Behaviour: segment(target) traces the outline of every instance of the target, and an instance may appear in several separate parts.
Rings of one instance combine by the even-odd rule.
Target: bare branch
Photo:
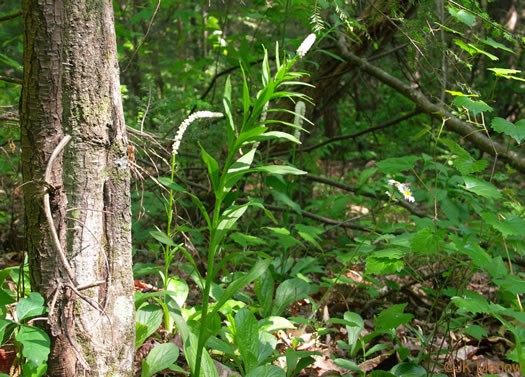
[[[525,157],[518,153],[509,149],[503,145],[492,140],[483,134],[484,130],[476,128],[452,115],[450,112],[441,105],[432,103],[424,94],[406,84],[397,78],[350,52],[344,43],[340,41],[339,46],[344,58],[357,65],[364,71],[397,91],[416,104],[421,111],[440,121],[444,121],[447,128],[469,140],[479,149],[492,155],[499,156],[509,162],[509,164],[521,172],[525,172]]]
[[[13,78],[5,76],[0,75],[0,81],[3,81],[19,85],[21,85],[23,84],[23,80],[17,78]]]
[[[18,17],[22,15],[22,10],[20,10],[10,15],[5,15],[7,16],[0,17],[0,22],[7,21]]]

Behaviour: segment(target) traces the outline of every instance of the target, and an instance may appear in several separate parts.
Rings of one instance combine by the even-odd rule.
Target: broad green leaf
[[[44,304],[44,299],[39,293],[33,292],[28,297],[20,299],[20,300],[16,307],[16,312],[19,323],[26,319],[44,314],[49,310]]]
[[[219,300],[214,306],[210,314],[216,313],[221,307],[224,303],[232,297],[234,293],[236,293],[245,286],[253,281],[263,274],[268,268],[271,263],[271,260],[265,259],[259,259],[256,263],[248,273],[230,283],[224,293]]]
[[[271,195],[272,195],[277,202],[280,202],[293,209],[296,213],[300,215],[302,212],[300,205],[293,201],[289,196],[282,192],[275,190],[270,190]]]
[[[264,331],[270,333],[276,332],[280,330],[289,329],[293,329],[296,327],[289,320],[283,317],[277,316],[269,316],[260,320],[258,325],[260,331]]]
[[[506,237],[510,235],[525,236],[525,222],[522,218],[516,217],[510,217],[506,219],[500,219],[495,213],[486,211],[481,214],[481,215],[485,222],[492,226],[499,231]]]
[[[0,306],[3,306],[11,304],[15,302],[15,300],[8,294],[6,290],[2,289],[0,289]],[[1,338],[0,340],[1,342]]]
[[[321,239],[317,234],[321,234],[325,231],[316,227],[300,224],[296,224],[294,229],[297,229],[299,236],[316,247],[318,250],[323,251],[322,247],[317,241]]]
[[[249,310],[245,308],[239,310],[235,316],[235,343],[237,344],[240,353],[242,357],[246,372],[248,373],[257,367],[257,358],[259,346],[258,324],[254,314]]]
[[[23,346],[22,351],[23,356],[37,365],[44,363],[47,359],[50,352],[50,340],[47,334],[42,330],[36,327],[24,325],[20,325],[20,330],[15,337],[18,342],[22,343]]]
[[[361,373],[363,373],[362,372],[361,368],[354,362],[355,361],[344,359],[339,358],[334,360],[334,363],[338,366],[345,369],[355,371]]]
[[[524,138],[525,140],[525,119],[520,120],[514,124],[502,118],[496,117],[492,121],[491,125],[494,130],[500,133],[503,133],[511,137],[516,140],[519,145]]]
[[[163,318],[163,312],[161,308],[157,305],[149,304],[138,309],[136,313],[136,322],[137,326],[136,337],[136,348],[140,347],[148,337],[152,335],[160,326],[162,322]]]
[[[481,160],[477,161],[465,150],[455,142],[449,139],[441,139],[441,142],[446,145],[451,151],[458,156],[454,161],[454,165],[462,175],[466,175],[484,170],[489,163],[485,160]]]
[[[457,9],[452,7],[447,7],[447,9],[450,15],[455,18],[459,21],[465,24],[470,27],[471,27],[475,20],[475,17],[470,13],[462,9],[460,10]]]
[[[166,234],[166,233],[159,231],[150,231],[150,235],[158,241],[163,244],[170,246],[176,246],[176,245]]]
[[[173,292],[177,292],[175,296],[171,296],[177,303],[181,307],[183,306],[188,296],[189,292],[189,288],[187,282],[177,277],[168,278],[168,282],[166,286],[166,289]]]
[[[424,368],[413,363],[400,363],[393,367],[390,372],[398,377],[423,377],[427,376],[427,372]]]
[[[464,330],[465,333],[473,337],[479,341],[484,337],[488,337],[488,335],[485,329],[477,325],[472,325],[470,326]]]
[[[381,161],[376,164],[382,172],[388,174],[393,174],[413,169],[415,164],[420,158],[416,156],[405,156],[407,157],[389,158]]]
[[[502,197],[501,193],[495,186],[488,182],[484,180],[468,176],[464,176],[463,179],[465,183],[465,186],[463,186],[465,189],[483,197],[488,198],[493,198],[498,199]]]
[[[278,286],[275,296],[274,305],[272,311],[272,315],[279,315],[292,303],[303,299],[308,296],[311,291],[309,284],[303,280],[296,278],[286,280]]]
[[[364,327],[364,322],[362,318],[359,314],[352,312],[344,312],[344,320],[350,322],[350,324],[346,324],[346,328],[348,336],[348,343],[351,347],[351,354],[353,355],[355,350],[357,349],[359,339],[362,331]]]
[[[255,280],[254,287],[257,299],[260,305],[260,310],[262,317],[267,318],[271,314],[273,298],[274,290],[274,279],[271,272],[267,271],[261,276]]]
[[[411,251],[417,255],[431,255],[436,253],[440,251],[442,247],[444,236],[443,232],[437,232],[432,229],[431,226],[427,226],[416,233],[410,242]]]
[[[458,251],[462,254],[468,255],[474,264],[475,265],[483,269],[488,268],[492,260],[487,252],[477,244],[468,243],[459,247]]]
[[[25,377],[40,377],[44,375],[46,373],[47,369],[47,364],[45,363],[38,365],[33,362],[29,360],[27,362],[22,365],[23,375]],[[0,373],[0,377],[4,376]]]
[[[13,324],[15,324],[17,323],[11,320],[1,319],[0,320],[0,343],[4,341],[3,340],[7,327]]]
[[[204,150],[204,148],[200,144],[202,158],[205,163],[206,164],[211,181],[212,185],[214,191],[216,191],[219,183],[219,166],[216,160]]]
[[[245,376],[248,377],[286,377],[285,371],[278,367],[274,365],[262,365],[253,370]]]
[[[388,308],[380,313],[375,320],[375,328],[378,330],[385,330],[394,329],[401,325],[408,323],[414,316],[408,313],[402,313],[407,305],[406,303],[402,304],[393,305]]]
[[[454,99],[452,103],[459,108],[465,107],[474,117],[480,113],[488,111],[488,112],[492,112],[493,108],[488,105],[484,102],[480,100],[476,101],[468,97],[459,96]]]
[[[369,377],[397,377],[397,376],[389,372],[381,370],[373,370],[369,375]],[[437,376],[432,376],[435,377]]]
[[[514,275],[507,275],[503,277],[498,279],[494,279],[494,282],[499,286],[515,295],[521,295],[525,293],[525,281],[519,277]]]
[[[142,362],[142,368],[141,377],[150,377],[160,371],[169,367],[177,361],[179,354],[179,350],[177,345],[172,343],[164,343],[156,346],[152,349],[146,358]]]
[[[196,362],[198,341],[197,336],[193,332],[189,332],[186,341],[184,341],[184,352],[189,365],[192,370],[194,370]],[[217,370],[209,354],[205,348],[202,353],[201,364],[201,372],[199,373],[199,377],[219,377]],[[193,374],[192,377],[196,377]]]
[[[370,274],[375,275],[375,274],[380,275],[389,274],[398,272],[402,270],[404,266],[404,261],[400,260],[385,258],[380,258],[368,257],[366,260],[366,273],[370,275]]]
[[[488,301],[482,296],[473,292],[466,292],[465,297],[460,297],[456,296],[451,298],[451,301],[463,312],[469,312],[474,314],[479,313],[489,314],[491,312]]]
[[[370,178],[376,173],[378,169],[376,168],[366,168],[368,169],[364,169],[360,174],[357,185],[360,186],[361,186],[367,182],[369,178]]]

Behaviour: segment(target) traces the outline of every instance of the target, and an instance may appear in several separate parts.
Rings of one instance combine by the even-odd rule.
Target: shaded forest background
[[[215,201],[212,168],[202,160],[201,147],[222,166],[228,157],[228,124],[225,118],[197,120],[186,129],[174,168],[171,147],[180,124],[195,111],[224,112],[223,97],[229,79],[234,120],[241,120],[244,112],[257,110],[255,95],[265,87],[265,71],[274,77],[281,62],[295,57],[298,46],[312,32],[318,37],[305,58],[297,60],[291,71],[306,74],[283,88],[306,97],[270,100],[267,116],[269,129],[287,132],[288,136],[259,143],[254,165],[292,166],[308,173],[299,175],[263,174],[262,170],[238,180],[223,206],[249,202],[241,220],[230,225],[215,260],[221,264],[211,288],[211,298],[217,302],[230,284],[262,260],[271,260],[266,271],[232,296],[217,314],[213,335],[206,345],[223,370],[245,376],[264,366],[279,366],[288,376],[355,375],[395,376],[452,375],[449,362],[525,366],[524,314],[520,295],[524,294],[525,172],[525,98],[523,5],[517,0],[475,1],[392,1],[297,0],[253,1],[135,1],[113,1],[125,115],[130,143],[128,156],[132,169],[133,245],[138,320],[146,329],[137,328],[137,373],[144,374],[142,361],[157,344],[181,342],[158,302],[141,299],[141,295],[163,289],[180,292],[176,299],[186,319],[198,320],[203,287],[196,270],[204,277],[209,266],[209,235],[203,210],[213,215]],[[13,297],[24,263],[24,226],[22,205],[18,105],[22,72],[22,23],[17,2],[0,2],[0,267],[6,270],[3,286]],[[242,349],[245,345],[237,331],[248,311],[258,322],[255,340],[272,348],[266,355],[256,346],[254,362]],[[167,198],[175,192],[173,224],[167,225]],[[296,119],[298,99],[304,99],[306,121]],[[180,357],[177,371],[165,371],[163,375],[177,375],[189,367]],[[252,98],[248,103],[243,92],[243,76]],[[172,176],[175,186],[161,179]],[[265,216],[263,205],[276,219]],[[290,135],[302,142],[290,143]]]

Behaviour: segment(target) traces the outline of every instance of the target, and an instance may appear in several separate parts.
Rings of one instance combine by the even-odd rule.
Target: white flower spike
[[[296,54],[301,58],[305,58],[304,57],[312,47],[316,40],[316,34],[311,32],[301,44],[297,50]]]
[[[174,139],[172,150],[172,155],[175,156],[177,155],[183,136],[186,130],[191,123],[198,119],[207,118],[218,118],[223,117],[223,114],[214,112],[206,111],[199,111],[192,114],[181,123]]]

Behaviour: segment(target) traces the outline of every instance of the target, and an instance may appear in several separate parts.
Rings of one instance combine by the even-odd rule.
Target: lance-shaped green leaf
[[[210,155],[206,152],[204,148],[200,144],[202,158],[205,163],[207,167],[210,178],[212,185],[214,191],[216,191],[219,183],[219,166],[216,160]]]
[[[232,113],[233,113],[231,101],[231,83],[229,75],[226,80],[223,97],[223,104],[228,122],[228,128],[227,126],[228,134],[228,145],[231,146],[233,145],[235,137],[235,127]]]
[[[257,359],[259,348],[259,344],[258,323],[254,315],[250,310],[244,308],[239,310],[235,316],[235,340],[244,363],[245,369],[247,373],[256,368],[258,364]]]

